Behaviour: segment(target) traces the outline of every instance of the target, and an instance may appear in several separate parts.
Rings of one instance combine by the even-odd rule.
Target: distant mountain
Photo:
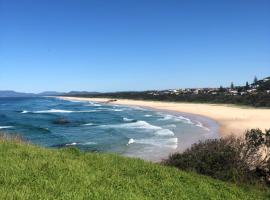
[[[47,91],[35,94],[36,93],[28,93],[18,92],[10,90],[0,90],[0,97],[35,97],[50,96],[54,96],[75,95],[73,96],[80,95],[90,95],[99,94],[98,92],[94,92],[80,91],[72,91],[67,93],[54,91]]]
[[[17,92],[10,90],[5,90],[3,91],[4,90],[0,91],[0,97],[33,97],[37,96],[36,94],[32,93],[27,93]]]
[[[101,94],[98,92],[94,92],[80,91],[71,91],[67,93],[64,94],[67,95],[90,95]]]
[[[39,96],[59,96],[64,95],[67,93],[52,91],[47,91],[43,92],[36,94]]]

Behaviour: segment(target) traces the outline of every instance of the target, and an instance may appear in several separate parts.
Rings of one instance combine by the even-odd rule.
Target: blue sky
[[[236,84],[244,84],[247,80],[251,82],[256,74],[260,78],[270,75],[270,0],[214,0],[210,1],[192,0],[127,0],[95,0],[0,0],[0,90],[9,89],[20,91],[37,92],[47,90],[67,91],[72,90],[105,91],[139,90],[191,87],[214,87],[230,85],[231,80]]]

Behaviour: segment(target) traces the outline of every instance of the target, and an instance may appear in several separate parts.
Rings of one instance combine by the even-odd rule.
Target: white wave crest
[[[101,105],[93,102],[89,102],[90,105],[87,106],[93,106],[100,107]]]
[[[91,123],[86,123],[88,124],[84,124],[84,126],[93,126],[95,124]]]
[[[13,128],[13,126],[0,126],[0,129],[6,129]]]
[[[99,127],[108,128],[119,128],[134,129],[138,129],[153,130],[155,135],[164,136],[174,136],[174,134],[171,130],[167,129],[164,129],[161,127],[153,125],[150,124],[145,121],[139,121],[135,122],[122,124],[110,125],[102,125]]]
[[[137,139],[133,140],[133,143],[150,145],[162,147],[165,147],[175,149],[178,147],[178,138],[161,139],[159,138],[151,138],[147,139]]]
[[[210,129],[204,126],[201,122],[197,122],[197,124],[195,126],[199,127],[205,130],[210,131]]]
[[[174,136],[174,134],[171,130],[167,129],[163,129],[156,131],[155,134],[162,136]]]
[[[93,145],[98,143],[95,142],[86,142],[82,143],[78,143],[81,145]]]
[[[23,114],[30,113],[40,114],[45,113],[85,113],[94,112],[98,112],[98,110],[93,110],[77,111],[66,110],[56,109],[50,109],[50,110],[34,111],[24,111],[20,112]]]
[[[135,142],[136,141],[132,138],[130,139],[129,140],[127,145],[129,145]]]
[[[137,121],[137,122],[121,124],[111,125],[102,125],[99,127],[110,128],[120,128],[135,129],[133,128],[138,129],[143,129],[158,130],[162,129],[161,127],[152,125],[148,123],[145,121]]]
[[[165,121],[169,120],[177,122],[181,122],[189,124],[193,124],[193,122],[188,118],[181,116],[176,116],[168,114],[162,114],[164,117],[160,119],[157,119],[161,121]]]
[[[151,117],[153,115],[147,114],[143,116],[147,117]]]
[[[130,122],[134,120],[129,118],[128,118],[125,117],[124,116],[123,121]]]
[[[75,142],[71,143],[65,144],[65,146],[74,146],[78,144]]]
[[[123,111],[123,109],[112,109],[112,111],[119,112]]]
[[[97,143],[93,142],[74,142],[72,143],[68,143],[64,145],[66,146],[70,146],[83,145],[92,145]]]

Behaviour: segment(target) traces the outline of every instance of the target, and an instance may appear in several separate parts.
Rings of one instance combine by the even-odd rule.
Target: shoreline
[[[144,107],[156,110],[172,112],[177,112],[195,115],[205,117],[215,121],[219,126],[218,134],[222,137],[226,137],[232,135],[239,137],[243,136],[245,131],[249,129],[255,128],[259,128],[263,130],[270,128],[270,109],[255,108],[247,107],[240,107],[232,105],[216,104],[189,103],[173,102],[149,101],[141,100],[117,99],[117,101],[111,101],[110,102],[111,98],[99,98],[77,97],[66,97],[60,96],[56,97],[64,100],[69,100],[90,101],[100,103],[104,103],[108,102],[111,104],[131,106],[137,106]]]

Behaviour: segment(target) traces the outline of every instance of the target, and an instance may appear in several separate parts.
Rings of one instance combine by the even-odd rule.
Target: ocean
[[[159,161],[168,157],[169,154],[178,151],[182,151],[190,146],[191,144],[199,141],[218,137],[218,125],[212,120],[199,116],[191,115],[183,113],[175,113],[144,108],[140,107],[105,104],[97,103],[86,101],[68,101],[56,98],[0,98],[0,132],[10,135],[18,135],[24,140],[28,142],[48,148],[76,147],[83,151],[98,152],[107,152],[120,154],[126,156],[139,158],[152,161]]]

